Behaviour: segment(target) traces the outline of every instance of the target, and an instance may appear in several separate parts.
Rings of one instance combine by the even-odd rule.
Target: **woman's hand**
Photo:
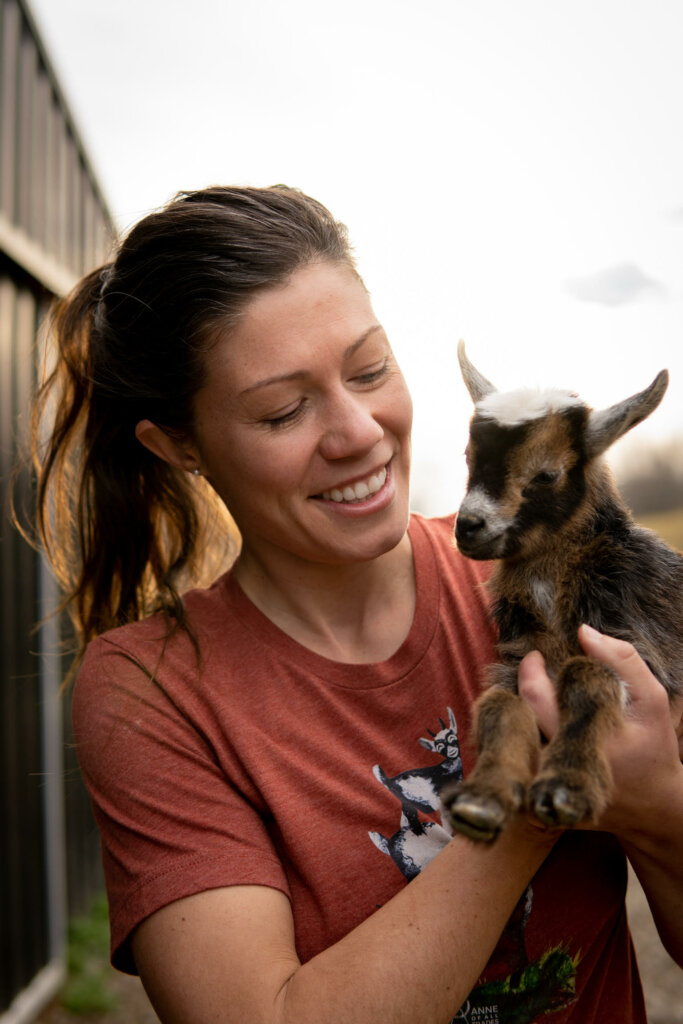
[[[600,634],[588,626],[582,626],[579,632],[580,643],[586,655],[611,667],[626,684],[628,699],[622,721],[606,742],[604,750],[613,775],[614,789],[611,802],[598,822],[587,827],[610,831],[620,840],[644,888],[662,940],[672,957],[683,966],[683,764],[683,698],[670,702],[664,689],[629,643]],[[519,692],[532,708],[543,733],[551,740],[558,728],[559,718],[554,687],[546,672],[542,655],[532,651],[521,663],[519,673]]]
[[[671,793],[678,793],[683,782],[683,770],[680,763],[683,752],[683,698],[670,702],[664,689],[632,646],[628,642],[605,636],[585,624],[579,631],[579,640],[586,655],[610,666],[625,683],[629,697],[622,724],[607,741],[605,751],[614,778],[614,795],[612,803],[599,823],[600,828],[620,833],[646,828],[649,817],[666,812]],[[542,655],[533,651],[522,661],[519,672],[519,692],[533,709],[544,735],[551,740],[558,728],[559,718],[554,687],[547,675]]]

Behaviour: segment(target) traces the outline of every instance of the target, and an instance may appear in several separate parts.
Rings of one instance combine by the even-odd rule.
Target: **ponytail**
[[[215,536],[210,541],[211,524],[223,517],[209,485],[154,457],[135,437],[136,416],[126,415],[126,401],[98,385],[93,357],[102,285],[111,267],[105,267],[85,277],[70,295],[55,305],[50,321],[50,337],[55,347],[55,365],[39,389],[34,408],[32,431],[34,459],[37,475],[37,525],[39,537],[65,596],[61,606],[69,611],[77,633],[79,656],[91,638],[109,629],[161,610],[176,625],[183,626],[182,588],[206,579],[227,554],[224,547],[217,553]],[[228,546],[234,546],[234,532],[228,532]]]

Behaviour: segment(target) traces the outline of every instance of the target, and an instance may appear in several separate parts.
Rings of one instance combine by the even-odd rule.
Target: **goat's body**
[[[521,658],[532,649],[541,650],[553,678],[567,659],[581,654],[577,637],[579,626],[585,622],[601,632],[632,643],[670,695],[683,694],[683,556],[666,545],[656,534],[635,524],[617,496],[605,490],[598,505],[562,533],[561,545],[533,559],[502,560],[494,566],[489,586],[494,600],[493,613],[499,636],[498,649],[502,664],[516,671]],[[672,595],[681,595],[681,599],[672,601]]]
[[[493,841],[512,813],[526,805],[546,824],[567,826],[598,818],[608,802],[612,778],[603,751],[605,737],[619,724],[626,696],[622,682],[611,669],[582,655],[577,638],[581,624],[632,643],[671,697],[683,694],[683,557],[651,532],[636,525],[620,497],[600,456],[611,443],[656,408],[667,386],[667,373],[661,373],[647,390],[603,412],[595,413],[572,394],[560,392],[500,394],[469,362],[462,349],[459,353],[464,378],[475,403],[468,448],[469,486],[456,522],[456,539],[462,552],[472,558],[496,560],[489,584],[499,636],[499,662],[489,668],[489,687],[476,704],[477,765],[467,782],[445,787],[441,797],[455,828],[474,839]],[[541,750],[536,723],[529,707],[517,696],[517,672],[521,659],[531,650],[540,650],[556,686],[561,726],[550,744]]]

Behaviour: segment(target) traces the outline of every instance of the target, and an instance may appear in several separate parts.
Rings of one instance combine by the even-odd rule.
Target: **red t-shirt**
[[[236,884],[262,884],[282,890],[292,902],[298,955],[304,962],[345,935],[399,891],[449,839],[438,814],[437,791],[442,780],[470,770],[470,706],[479,689],[482,666],[493,658],[493,638],[480,565],[463,559],[453,547],[453,519],[428,520],[413,515],[410,528],[417,582],[416,614],[408,637],[393,657],[379,664],[349,665],[331,661],[301,646],[275,626],[250,602],[229,572],[207,590],[195,590],[186,596],[187,615],[201,652],[200,662],[186,633],[179,631],[166,640],[166,625],[159,616],[112,631],[91,642],[75,686],[73,713],[78,753],[101,833],[111,918],[113,963],[123,971],[135,972],[128,939],[141,920],[170,902],[207,889]],[[575,833],[562,838],[525,893],[487,969],[455,1020],[492,1024],[505,1021],[644,1024],[646,1017],[624,909],[625,861],[617,841],[605,834]]]

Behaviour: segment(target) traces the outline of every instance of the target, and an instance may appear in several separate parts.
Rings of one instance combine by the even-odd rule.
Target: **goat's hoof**
[[[477,842],[492,843],[499,835],[507,819],[507,812],[496,800],[468,792],[463,790],[449,803],[447,807],[453,829],[468,838]]]
[[[531,788],[530,795],[530,805],[536,817],[545,825],[551,827],[572,827],[591,817],[590,803],[584,793],[567,785],[558,779],[545,779],[537,781]]]

